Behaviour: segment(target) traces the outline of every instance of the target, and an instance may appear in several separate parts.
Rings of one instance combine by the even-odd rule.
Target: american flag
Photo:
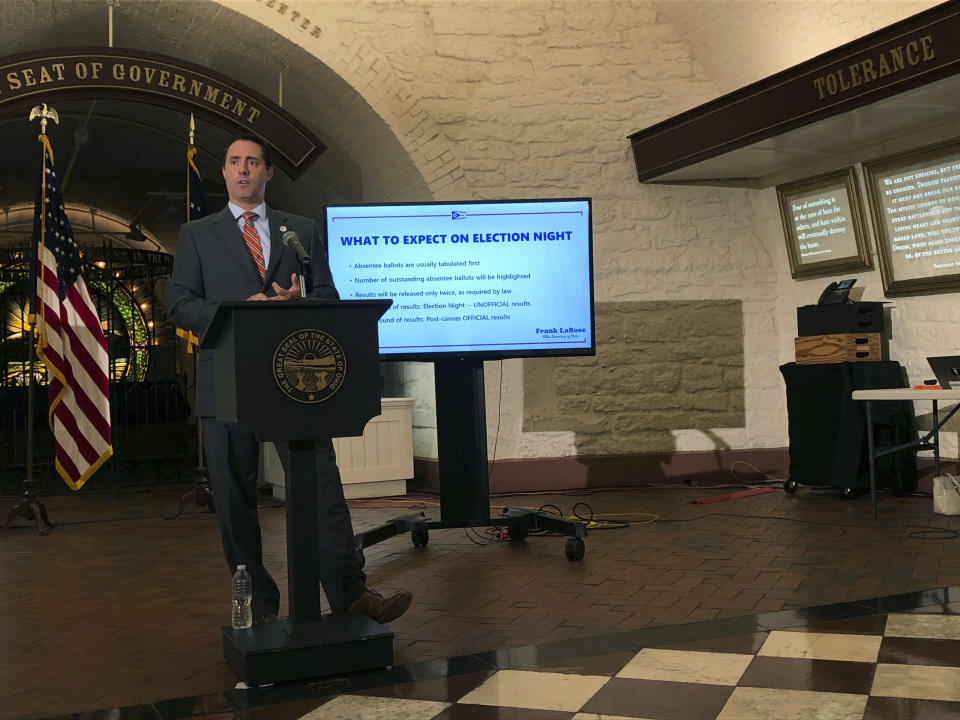
[[[81,273],[81,259],[65,210],[54,169],[53,154],[47,137],[41,133],[42,159],[35,206],[32,267],[36,278],[33,309],[37,326],[37,354],[46,366],[49,376],[49,423],[54,436],[56,469],[69,487],[78,491],[90,477],[112,454],[110,418],[107,346],[96,310]]]

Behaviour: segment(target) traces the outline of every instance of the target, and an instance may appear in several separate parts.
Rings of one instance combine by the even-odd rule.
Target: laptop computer
[[[928,357],[927,360],[939,384],[942,389],[960,389],[960,356],[950,356]]]

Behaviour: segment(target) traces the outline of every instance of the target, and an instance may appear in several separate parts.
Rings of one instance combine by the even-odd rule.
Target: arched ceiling
[[[177,57],[226,75],[278,102],[282,88],[282,106],[315,133],[328,148],[296,183],[278,171],[268,189],[268,202],[285,209],[316,217],[325,202],[430,199],[426,184],[394,135],[363,98],[329,68],[301,48],[246,17],[209,0],[122,0],[113,12],[113,45]],[[46,128],[55,153],[57,171],[68,203],[97,207],[123,218],[134,219],[170,250],[175,248],[177,230],[184,217],[185,156],[189,117],[180,111],[126,100],[102,99],[58,101],[59,124]],[[0,46],[4,56],[57,47],[106,46],[108,35],[107,0],[5,0]],[[38,124],[18,115],[0,115],[3,161],[0,165],[0,209],[32,201],[38,151]],[[198,164],[213,207],[227,200],[220,173],[221,155],[231,133],[197,118]],[[9,242],[0,231],[0,243]]]

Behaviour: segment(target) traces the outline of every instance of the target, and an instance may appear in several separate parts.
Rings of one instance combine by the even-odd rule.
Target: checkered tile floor
[[[960,588],[954,587],[858,602],[633,631],[428,662],[341,678],[326,685],[314,683],[247,690],[153,704],[148,717],[164,720],[183,717],[210,720],[626,720],[960,720]],[[143,706],[82,715],[83,720],[140,720]]]
[[[526,720],[616,720],[620,718],[750,720],[876,720],[888,718],[927,720],[960,717],[960,602],[915,610],[820,622],[785,629],[744,633],[629,652],[621,651],[523,667],[506,668],[429,682],[402,684],[357,694],[340,694],[301,716],[305,720],[377,720],[384,718],[411,720],[522,718]]]
[[[590,505],[598,517],[658,517],[657,521],[590,535],[586,559],[574,564],[563,558],[563,539],[547,537],[478,546],[474,537],[451,530],[436,533],[425,550],[401,536],[371,547],[367,559],[375,587],[413,589],[415,607],[393,625],[395,667],[252,689],[233,689],[238,679],[224,662],[216,629],[224,624],[225,575],[214,516],[202,508],[173,522],[164,519],[183,494],[180,490],[115,497],[51,497],[57,531],[39,540],[28,524],[6,532],[0,576],[9,591],[0,595],[0,720],[67,718],[74,720],[299,720],[303,717],[500,719],[645,718],[684,720],[738,717],[960,719],[960,636],[954,623],[960,615],[960,518],[931,517],[929,497],[883,497],[880,520],[871,519],[867,500],[847,502],[811,491],[760,494],[718,509],[689,504],[705,489],[638,489],[590,494]],[[282,507],[261,512],[268,563],[285,581],[285,525]],[[397,514],[396,506],[355,508],[358,530],[377,525]],[[542,496],[535,501],[570,508],[574,497]],[[84,606],[82,622],[76,620],[77,597]],[[81,647],[83,662],[64,650]]]

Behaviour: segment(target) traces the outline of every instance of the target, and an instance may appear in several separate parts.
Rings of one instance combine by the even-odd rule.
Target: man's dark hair
[[[227,163],[227,153],[230,147],[233,143],[241,140],[256,143],[260,148],[264,166],[268,169],[272,167],[272,162],[268,148],[265,142],[258,136],[253,133],[246,131],[242,131],[231,138],[224,150],[223,157],[223,166],[225,167]]]

